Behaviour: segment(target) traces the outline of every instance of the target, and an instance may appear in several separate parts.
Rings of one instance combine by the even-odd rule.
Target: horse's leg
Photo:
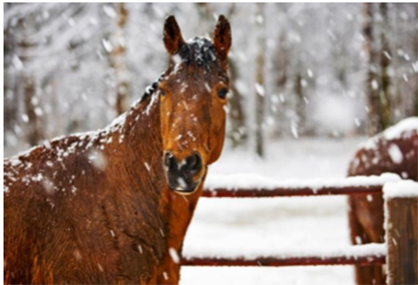
[[[379,243],[383,242],[384,235],[383,224],[383,200],[381,195],[377,194],[378,195],[363,195],[349,196],[349,220],[351,239],[352,244],[358,244]],[[385,284],[386,277],[383,271],[382,265],[374,265],[372,266],[355,266],[356,284]]]
[[[156,279],[157,281],[156,283],[161,285],[166,284],[174,285],[179,284],[180,278],[180,265],[173,261],[173,260],[170,254],[167,254],[163,259],[162,263],[160,267],[157,271],[157,275]]]

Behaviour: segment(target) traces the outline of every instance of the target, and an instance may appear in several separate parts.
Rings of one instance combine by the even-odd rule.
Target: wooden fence
[[[296,266],[319,265],[369,265],[388,264],[388,284],[418,284],[418,183],[408,181],[409,186],[402,183],[407,182],[392,178],[390,180],[399,182],[389,182],[391,188],[396,188],[392,195],[385,195],[386,239],[388,244],[369,244],[352,246],[343,253],[326,256],[309,255],[280,257],[276,256],[262,256],[249,259],[242,257],[197,257],[189,256],[183,257],[181,262],[183,266]],[[217,187],[204,190],[203,197],[214,198],[258,198],[296,196],[341,195],[362,195],[382,193],[386,183],[385,179],[376,179],[371,177],[372,183],[365,183],[365,185],[344,185],[344,183],[327,184],[321,187],[310,187],[306,185],[291,187],[277,185],[267,189],[261,188],[232,189],[224,187]],[[410,188],[406,196],[396,190],[403,187]],[[381,250],[367,250],[372,246],[377,247]],[[365,176],[362,181],[368,182]],[[396,196],[397,191],[401,194]]]

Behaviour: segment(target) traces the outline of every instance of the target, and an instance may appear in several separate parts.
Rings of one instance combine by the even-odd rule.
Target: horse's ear
[[[176,54],[180,49],[184,43],[184,41],[182,37],[180,29],[174,16],[170,15],[165,21],[164,28],[164,33],[163,38],[164,42],[167,52],[171,55]]]
[[[227,58],[228,53],[231,46],[231,30],[230,25],[227,19],[222,15],[220,15],[214,32],[214,45],[215,49],[220,57],[221,60],[225,61]]]

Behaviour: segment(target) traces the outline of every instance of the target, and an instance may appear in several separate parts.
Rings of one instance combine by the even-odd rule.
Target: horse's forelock
[[[202,67],[206,69],[210,68],[210,65],[216,62],[218,58],[217,58],[214,46],[212,42],[208,39],[200,37],[195,37],[187,42],[181,49],[179,52],[179,55],[182,61],[189,65],[197,65]]]

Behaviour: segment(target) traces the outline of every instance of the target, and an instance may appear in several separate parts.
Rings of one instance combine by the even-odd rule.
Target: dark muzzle
[[[164,155],[164,165],[166,169],[166,175],[168,183],[170,188],[180,193],[188,194],[193,193],[200,182],[200,178],[197,182],[193,178],[201,172],[202,166],[202,160],[199,154],[194,154],[185,158],[180,163],[170,151],[166,151]]]

